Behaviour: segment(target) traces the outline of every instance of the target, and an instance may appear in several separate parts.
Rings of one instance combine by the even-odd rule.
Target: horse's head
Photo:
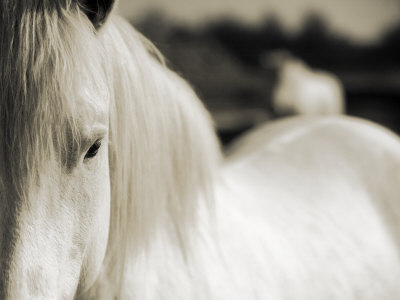
[[[201,103],[186,82],[165,67],[156,56],[158,51],[126,22],[114,16],[104,25],[113,1],[99,0],[33,0],[27,1],[5,0],[0,2],[0,298],[27,299],[69,298],[75,296],[113,299],[118,297],[127,285],[132,263],[158,238],[171,241],[185,252],[188,244],[190,224],[195,224],[198,199],[208,197],[219,155],[219,150],[209,117]]]
[[[100,43],[97,36],[112,5],[112,1],[19,1],[5,0],[0,5],[0,214],[0,298],[23,299],[72,298],[77,290],[82,290],[94,282],[104,259],[108,236],[110,212],[110,182],[108,156],[108,140],[109,106],[112,97]]]

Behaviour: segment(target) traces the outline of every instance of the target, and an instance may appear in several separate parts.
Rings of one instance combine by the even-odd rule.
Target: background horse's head
[[[195,222],[194,214],[199,194],[211,179],[211,170],[215,164],[217,148],[208,117],[188,85],[149,54],[149,44],[124,21],[114,17],[104,25],[112,6],[112,1],[80,1],[76,0],[54,1],[41,0],[19,1],[7,0],[0,3],[0,248],[0,298],[26,299],[69,298],[86,294],[117,297],[124,284],[127,263],[132,261],[156,235],[173,240],[179,249],[184,249],[188,224]]]

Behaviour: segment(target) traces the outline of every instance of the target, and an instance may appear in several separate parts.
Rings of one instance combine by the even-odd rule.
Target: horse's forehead
[[[105,122],[107,120],[110,95],[109,83],[101,66],[92,67],[102,63],[98,54],[95,59],[87,55],[78,56],[83,53],[81,48],[81,52],[71,53],[61,51],[52,59],[45,59],[39,64],[28,64],[11,68],[8,63],[0,65],[3,81],[0,106],[11,118],[2,119],[1,122],[14,121],[21,110],[26,118],[19,118],[20,124],[30,126],[29,122],[41,115],[40,120],[44,126],[50,120],[54,121],[54,118],[50,118],[49,114],[58,114],[56,121],[61,121],[64,117],[75,118],[74,123],[86,126],[95,121]],[[20,48],[17,57],[21,60],[29,56],[32,50]],[[41,51],[40,56],[48,56],[48,49],[40,48],[34,51]],[[88,51],[94,51],[92,46]],[[62,61],[57,64],[55,60]],[[7,126],[12,124],[3,124]]]
[[[35,31],[31,28],[21,26],[26,32],[21,31],[17,33],[9,28],[0,28],[0,40],[11,42],[1,44],[0,72],[0,139],[2,144],[0,151],[0,164],[5,164],[7,170],[13,169],[11,178],[22,178],[31,170],[38,169],[51,151],[59,152],[64,151],[68,147],[76,132],[83,130],[90,133],[90,127],[97,123],[107,125],[108,109],[108,85],[102,67],[102,57],[96,48],[97,44],[89,29],[75,20],[76,26],[62,22],[58,25],[53,23],[42,24],[44,31]],[[9,174],[2,174],[2,177],[10,177]],[[25,25],[29,23],[25,19]]]
[[[108,97],[98,91],[94,91],[87,87],[83,87],[78,102],[79,107],[74,120],[82,140],[90,142],[93,136],[98,137],[96,133],[102,132],[107,134],[108,130],[109,113],[108,110],[109,106]]]

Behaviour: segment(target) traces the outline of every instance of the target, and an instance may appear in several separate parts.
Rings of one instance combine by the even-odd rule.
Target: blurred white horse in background
[[[188,84],[162,64],[154,47],[123,20],[114,16],[107,18],[113,5],[112,1],[46,0],[2,0],[0,7],[0,299],[7,299],[281,299],[396,299],[400,294],[399,230],[400,226],[400,141],[394,134],[378,126],[362,120],[340,117],[288,119],[259,128],[238,141],[227,158],[222,158],[209,115]]]
[[[286,55],[274,55],[275,63],[278,70],[278,84],[274,87],[272,99],[272,104],[275,111],[278,115],[296,114],[307,115],[320,115],[341,114],[345,112],[345,107],[344,90],[341,82],[335,75],[325,71],[314,70],[307,66],[306,63],[298,59]]]

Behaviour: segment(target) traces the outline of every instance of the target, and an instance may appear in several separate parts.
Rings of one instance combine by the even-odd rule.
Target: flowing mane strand
[[[188,84],[176,74],[168,69],[153,56],[155,48],[125,21],[117,16],[112,18],[101,31],[99,37],[104,44],[113,69],[114,100],[110,115],[110,170],[112,202],[109,242],[103,272],[93,290],[96,295],[117,297],[122,289],[125,265],[134,263],[134,258],[143,253],[155,238],[161,236],[168,243],[175,244],[184,256],[190,242],[189,229],[196,227],[198,206],[201,199],[206,201],[212,197],[216,169],[219,162],[219,147],[209,115]]]

